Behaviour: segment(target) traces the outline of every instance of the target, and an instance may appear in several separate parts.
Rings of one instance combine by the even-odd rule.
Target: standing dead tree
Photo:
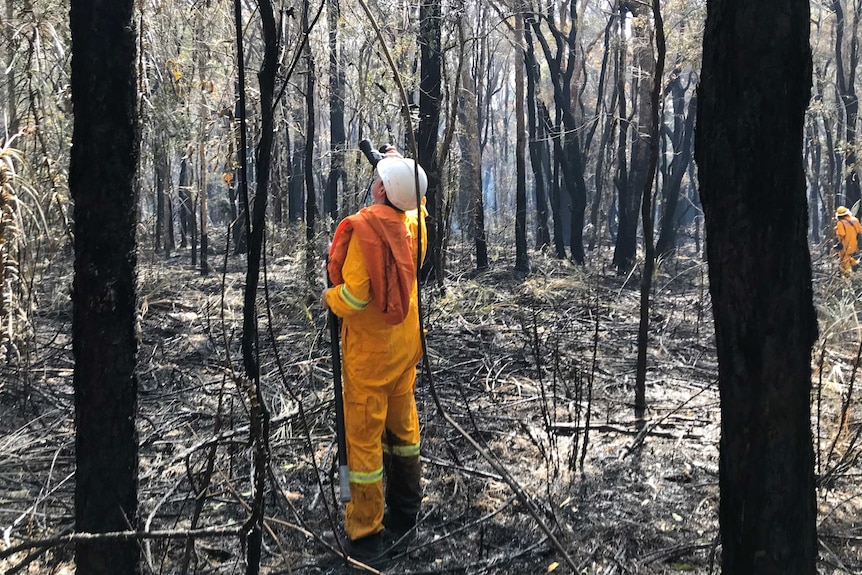
[[[139,139],[135,59],[136,43],[132,0],[119,0],[108,4],[98,0],[72,0],[70,15],[72,42],[72,97],[74,116],[69,184],[75,202],[74,215],[75,252],[72,326],[76,423],[75,529],[80,532],[120,531],[137,528],[138,441],[135,423],[137,410],[136,339],[136,242]],[[140,550],[136,541],[124,542],[77,543],[76,551],[77,573],[85,575],[137,574]]]
[[[649,136],[648,141],[649,157],[641,207],[642,213],[645,259],[641,282],[640,305],[640,318],[638,335],[635,395],[635,416],[639,419],[643,418],[646,410],[646,399],[645,395],[647,352],[650,306],[650,295],[655,265],[655,249],[653,241],[654,226],[652,212],[653,200],[652,188],[658,162],[660,113],[660,96],[662,92],[663,73],[665,64],[666,42],[659,0],[653,0],[652,9],[655,31],[655,46],[656,50],[655,71],[650,98]]]
[[[264,44],[264,57],[258,76],[260,92],[261,129],[256,156],[256,192],[253,206],[249,205],[246,176],[247,172],[245,149],[245,80],[242,36],[243,26],[240,0],[235,0],[235,14],[238,49],[242,149],[241,184],[246,190],[242,195],[247,227],[247,254],[248,264],[244,294],[242,348],[243,363],[247,377],[245,381],[250,411],[250,433],[253,449],[251,512],[242,532],[247,541],[247,553],[246,574],[251,575],[259,571],[264,523],[264,498],[269,457],[269,414],[261,389],[259,355],[260,351],[257,318],[257,294],[264,237],[273,132],[273,107],[277,61],[277,30],[272,6],[269,0],[259,0],[258,5],[261,18]]]
[[[814,575],[817,550],[814,462],[810,424],[811,350],[817,335],[817,320],[813,302],[811,261],[807,240],[807,205],[802,153],[805,111],[810,99],[812,60],[809,38],[809,3],[805,0],[766,0],[745,4],[723,0],[708,1],[695,150],[706,224],[710,287],[715,325],[721,399],[721,433],[719,475],[723,573],[757,573],[761,575]]]

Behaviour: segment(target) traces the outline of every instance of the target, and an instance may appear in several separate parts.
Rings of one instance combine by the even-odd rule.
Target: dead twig
[[[626,457],[635,451],[642,443],[647,435],[653,432],[656,427],[678,412],[692,401],[710,389],[712,385],[706,385],[699,391],[687,399],[654,423],[648,426],[644,426],[636,436],[630,445],[624,453],[622,457]]]
[[[128,531],[99,533],[75,533],[40,539],[28,539],[4,549],[0,550],[0,559],[5,559],[19,552],[30,549],[43,549],[80,543],[124,542],[155,539],[180,540],[203,538],[236,537],[240,535],[242,531],[241,526],[233,526],[229,527],[215,527],[193,530]]]

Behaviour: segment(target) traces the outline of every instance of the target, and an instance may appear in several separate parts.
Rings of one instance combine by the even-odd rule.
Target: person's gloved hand
[[[402,158],[403,156],[395,147],[390,145],[386,148],[384,156],[387,157],[393,157]]]
[[[321,298],[320,299],[322,307],[323,305],[324,310],[328,311],[329,310],[329,306],[326,297],[327,288],[324,288],[321,294]]]

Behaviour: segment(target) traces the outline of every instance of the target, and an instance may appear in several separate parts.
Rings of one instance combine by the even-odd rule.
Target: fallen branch
[[[428,455],[423,455],[420,460],[442,468],[451,469],[462,473],[499,481],[503,481],[503,479],[500,475],[477,469],[467,467],[443,460],[439,458]]]
[[[585,430],[612,433],[616,433],[637,436],[643,434],[659,438],[676,439],[681,437],[685,439],[703,439],[702,435],[687,433],[680,434],[669,431],[658,431],[651,427],[645,432],[634,427],[630,428],[619,425],[607,424],[591,425],[588,427],[582,424],[578,424],[571,422],[552,422],[549,429],[561,434],[571,434],[577,432],[581,432]],[[665,426],[674,427],[672,424],[664,424]]]
[[[242,526],[234,526],[230,527],[215,527],[203,529],[191,530],[129,531],[98,533],[75,533],[42,539],[28,539],[0,551],[0,559],[7,558],[16,553],[29,549],[46,548],[81,543],[122,542],[157,539],[194,539],[206,537],[235,537],[240,535],[242,531]]]
[[[669,561],[696,551],[700,551],[709,549],[713,546],[713,542],[708,543],[688,544],[678,545],[650,553],[639,559],[641,566],[660,561]]]

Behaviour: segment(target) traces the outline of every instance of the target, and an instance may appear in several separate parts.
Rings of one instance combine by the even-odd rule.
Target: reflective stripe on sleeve
[[[420,456],[420,443],[415,444],[401,445],[391,445],[383,444],[383,452],[402,457]]]
[[[358,311],[364,310],[370,301],[371,300],[361,300],[354,296],[346,287],[346,285],[342,284],[339,291],[339,294],[342,300],[351,308]]]
[[[364,484],[372,484],[383,480],[383,469],[382,467],[377,470],[369,472],[365,472],[349,470],[348,476],[351,483]]]

